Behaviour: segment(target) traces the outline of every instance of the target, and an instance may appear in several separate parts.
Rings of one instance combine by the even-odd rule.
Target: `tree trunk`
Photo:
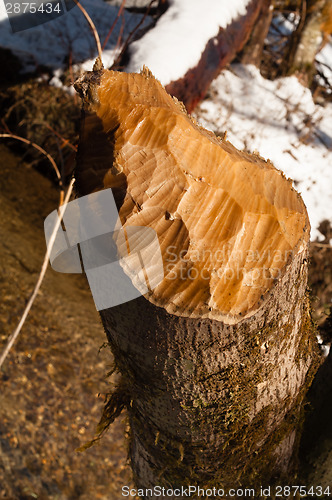
[[[265,0],[262,5],[262,7],[258,19],[257,19],[250,36],[249,40],[245,46],[240,57],[241,62],[244,64],[253,64],[258,67],[260,67],[262,60],[262,54],[265,41],[269,30],[273,15],[273,5],[271,0]]]
[[[276,479],[287,481],[295,478],[296,454],[303,415],[302,401],[314,375],[315,343],[309,313],[308,301],[305,295],[307,272],[303,253],[296,258],[262,310],[250,319],[233,325],[207,319],[194,319],[170,315],[164,309],[154,306],[143,297],[100,313],[117,364],[126,382],[130,402],[128,409],[131,432],[130,457],[136,483],[140,488],[151,488],[159,483],[165,486],[197,485],[203,488],[216,487],[221,488],[258,487],[262,484],[268,485]],[[142,498],[155,498],[152,494]]]
[[[296,73],[301,77],[305,84],[310,84],[315,71],[314,63],[316,55],[322,46],[325,36],[324,29],[330,29],[331,7],[331,0],[310,0],[302,5],[307,7],[303,9],[302,16],[298,28],[294,33],[290,42],[288,61],[289,74]]]
[[[187,485],[219,489],[218,498],[226,498],[228,488],[254,487],[292,478],[303,415],[303,400],[317,367],[318,353],[306,294],[309,223],[303,202],[285,177],[269,163],[258,157],[239,152],[229,143],[200,128],[145,69],[142,74],[126,74],[101,70],[89,73],[75,85],[83,98],[87,115],[83,125],[76,177],[80,194],[106,188],[113,189],[123,227],[148,226],[157,232],[165,273],[162,281],[148,293],[130,302],[101,311],[101,316],[122,382],[108,408],[110,421],[126,401],[130,424],[130,458],[137,486],[146,489],[159,485],[176,488]],[[147,499],[159,498],[156,491],[141,491],[140,496]],[[137,271],[129,266],[125,271],[137,284]],[[169,498],[186,498],[174,492]]]

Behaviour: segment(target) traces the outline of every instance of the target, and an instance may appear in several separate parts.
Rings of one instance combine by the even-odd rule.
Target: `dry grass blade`
[[[140,21],[129,34],[127,38],[124,43],[120,53],[116,59],[111,67],[111,69],[117,69],[124,54],[126,50],[134,35],[140,27],[144,22],[147,16],[148,16],[152,6],[155,2],[157,0],[151,0],[145,12]]]
[[[20,320],[16,328],[13,332],[8,339],[7,344],[0,358],[0,370],[20,332],[24,324],[29,312],[38,293],[44,278],[47,268],[50,255],[55,241],[56,235],[61,223],[65,211],[65,207],[64,210],[60,211],[59,215],[51,236],[48,247],[46,252],[39,276],[34,289],[30,298],[27,304]],[[64,204],[68,203],[72,192],[74,181],[74,177],[70,183],[64,200]]]
[[[78,0],[74,0],[77,5],[84,15],[88,22],[90,26],[96,41],[97,49],[100,60],[102,60],[102,49],[99,36],[95,26],[92,20],[87,12]]]
[[[68,147],[71,149],[73,150],[71,151],[77,152],[77,146],[73,145],[69,140],[65,138],[52,127],[48,124],[46,123],[42,124],[47,128],[57,137],[62,140],[61,148]]]
[[[102,49],[104,49],[110,36],[111,35],[116,24],[118,20],[121,15],[125,5],[126,0],[123,0],[120,7],[116,17],[108,33],[105,38],[105,39],[103,43]]]

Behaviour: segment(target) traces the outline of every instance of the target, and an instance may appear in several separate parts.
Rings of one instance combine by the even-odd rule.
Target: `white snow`
[[[71,54],[73,64],[85,61],[83,70],[91,70],[97,53],[95,40],[84,16],[77,6],[58,18],[41,25],[19,32],[13,33],[5,9],[5,2],[0,1],[0,21],[1,25],[0,40],[0,47],[9,48],[23,62],[23,71],[35,71],[39,65],[44,65],[53,69],[66,67],[66,61]],[[118,12],[118,8],[110,5],[101,0],[81,0],[81,4],[85,7],[96,26],[102,44]],[[116,52],[114,51],[122,24],[121,17],[115,26],[111,37],[103,54],[103,61],[106,68],[113,63]],[[136,27],[142,18],[142,14],[135,14],[124,11],[124,39]],[[141,26],[145,26],[151,22],[148,17]]]
[[[295,13],[289,13],[287,18],[280,14],[278,14],[273,17],[271,25],[269,31],[268,38],[272,38],[276,36],[280,39],[281,35],[286,37],[290,36],[297,26],[300,21],[300,15]]]
[[[228,139],[239,148],[258,152],[295,181],[295,187],[301,192],[309,213],[312,229],[312,239],[323,238],[317,227],[323,219],[332,220],[332,103],[324,107],[314,104],[310,91],[302,86],[295,77],[279,79],[275,81],[264,80],[256,68],[249,66],[233,65],[230,70],[224,70],[211,86],[210,95],[202,104],[199,111],[199,120],[208,128],[220,133],[227,130]],[[208,40],[217,34],[220,26],[225,28],[232,19],[244,14],[249,0],[236,0],[229,2],[222,0],[205,0],[202,10],[202,0],[171,0],[169,9],[159,20],[156,27],[133,45],[133,60],[127,71],[140,70],[145,63],[164,84],[183,76],[197,61]],[[0,2],[0,19],[1,25],[0,46],[10,48],[23,62],[25,70],[35,70],[41,63],[54,69],[51,85],[61,87],[62,70],[71,51],[73,63],[84,62],[83,69],[91,70],[96,54],[95,42],[83,14],[76,7],[59,19],[31,29],[13,34],[4,8],[4,2]],[[100,0],[81,0],[96,24],[102,43],[117,14],[117,9]],[[326,78],[332,80],[332,46],[330,42],[317,57]],[[121,20],[115,27],[112,38],[103,54],[104,63],[107,68],[113,61],[116,43],[121,25]],[[142,16],[125,13],[125,29],[127,33],[138,24]]]
[[[330,87],[330,94],[332,91],[332,42],[327,44],[326,44],[324,48],[317,54],[316,58],[316,62],[318,67],[324,76],[326,81],[319,82],[323,85],[327,83]]]
[[[332,222],[332,106],[331,102],[324,107],[314,104],[310,91],[302,86],[294,76],[271,81],[263,78],[255,66],[232,65],[230,70],[226,70],[212,83],[208,97],[201,105],[197,113],[199,121],[206,127],[220,134],[227,130],[227,139],[237,147],[251,152],[256,151],[265,158],[271,160],[276,167],[284,172],[286,176],[294,180],[294,187],[300,192],[307,207],[312,228],[311,239],[323,239],[318,229],[319,223],[326,218]]]
[[[249,0],[170,0],[170,5],[168,9],[160,18],[155,29],[149,31],[139,40],[133,43],[130,50],[131,57],[127,72],[139,72],[144,63],[160,81],[164,85],[183,76],[188,70],[196,65],[208,41],[217,35],[220,27],[224,28],[237,18],[246,14],[246,10]]]

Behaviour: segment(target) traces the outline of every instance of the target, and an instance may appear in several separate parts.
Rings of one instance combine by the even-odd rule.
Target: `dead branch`
[[[99,58],[102,60],[102,49],[100,41],[99,35],[94,24],[92,20],[87,12],[78,0],[74,0],[77,5],[84,15],[88,22],[95,38]]]

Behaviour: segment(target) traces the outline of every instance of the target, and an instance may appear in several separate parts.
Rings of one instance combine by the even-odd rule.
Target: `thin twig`
[[[103,43],[102,49],[104,50],[105,47],[109,38],[112,33],[115,26],[120,16],[125,5],[126,0],[122,0],[122,2],[118,12],[108,33],[107,34]]]
[[[124,43],[120,53],[116,59],[113,63],[110,69],[115,69],[119,64],[123,55],[127,49],[128,46],[132,38],[136,32],[144,22],[150,11],[153,4],[156,0],[151,0],[145,12],[140,21],[129,34],[127,38]]]
[[[6,123],[4,119],[2,118],[1,117],[1,122],[3,127],[6,132],[6,133],[11,134],[11,132]]]
[[[37,282],[30,298],[26,306],[22,316],[16,328],[13,333],[9,337],[5,348],[0,358],[0,370],[4,362],[18,336],[22,328],[30,310],[36,297],[38,293],[46,272],[51,252],[54,245],[55,239],[63,217],[66,207],[64,207],[59,214],[54,228],[50,238],[41,269]],[[74,181],[74,177],[70,183],[64,200],[64,204],[67,204],[71,195],[73,187]]]
[[[69,52],[69,72],[71,83],[72,84],[73,84],[75,80],[73,70],[73,62],[72,51],[72,47],[70,47]],[[78,95],[75,91],[74,96],[74,102],[76,106],[78,102]]]
[[[97,48],[98,54],[101,62],[102,60],[102,49],[99,36],[95,26],[92,20],[87,12],[78,0],[74,0],[74,1],[82,12],[87,20],[91,28],[96,41]]]
[[[21,141],[22,142],[32,146],[44,155],[45,155],[50,162],[57,176],[60,188],[60,205],[62,204],[63,198],[63,187],[61,175],[59,170],[54,160],[51,155],[37,144],[29,140],[19,136],[9,133],[1,133],[0,138],[10,138]]]
[[[122,15],[122,21],[121,26],[119,32],[119,33],[116,44],[114,51],[116,52],[119,47],[120,50],[122,40],[122,36],[124,29],[125,21],[125,17],[123,13]]]
[[[326,247],[332,248],[331,244],[329,243],[322,243],[316,241],[309,243],[313,246],[324,248],[328,248]]]
[[[307,14],[307,0],[302,0],[301,6],[301,10],[299,24],[297,28],[298,31],[301,32],[304,26]]]
[[[69,141],[70,140],[65,138],[48,124],[49,123],[40,122],[40,125],[42,125],[49,129],[55,135],[62,140],[62,143],[61,148],[68,146],[70,148],[75,152],[77,152],[77,146],[74,145]]]

